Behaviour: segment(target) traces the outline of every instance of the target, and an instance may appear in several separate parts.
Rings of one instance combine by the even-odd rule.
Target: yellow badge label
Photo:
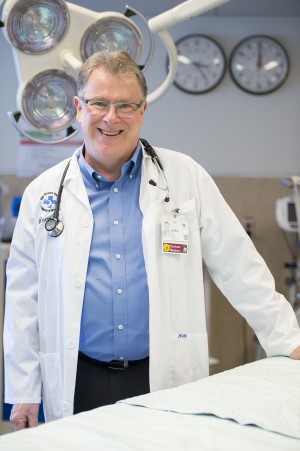
[[[170,245],[168,243],[164,243],[163,248],[164,252],[169,252],[170,250]]]

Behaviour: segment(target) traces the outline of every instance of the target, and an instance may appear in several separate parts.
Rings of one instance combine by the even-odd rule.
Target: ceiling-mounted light
[[[127,52],[136,61],[138,61],[141,55],[143,48],[143,41],[141,33],[134,23],[124,16],[118,18],[115,14],[110,16],[102,18],[93,23],[85,32],[82,38],[80,46],[80,51],[82,59],[85,60],[97,51],[106,49],[111,51],[116,50],[121,50]]]
[[[20,109],[25,119],[35,127],[43,132],[52,133],[58,132],[67,128],[71,125],[75,118],[76,114],[76,110],[73,104],[73,98],[76,94],[76,84],[74,80],[64,72],[59,70],[50,70],[41,72],[31,79],[24,87],[22,85],[18,94]]]
[[[24,122],[40,131],[55,135],[57,132],[66,131],[67,137],[50,139],[49,143],[62,142],[78,132],[71,125],[76,116],[73,98],[76,94],[75,80],[84,60],[100,49],[116,49],[126,51],[144,70],[151,60],[153,51],[153,37],[149,29],[158,33],[167,49],[170,63],[168,75],[162,84],[153,92],[146,97],[149,104],[161,96],[172,84],[176,74],[177,60],[177,51],[173,40],[166,28],[217,6],[229,0],[187,0],[171,10],[149,21],[149,28],[146,19],[136,10],[128,6],[125,14],[114,12],[96,12],[62,0],[6,0],[3,7],[2,26],[5,37],[12,46],[18,79],[20,86],[17,97],[18,111],[8,113],[10,119],[19,132],[26,136],[26,131],[22,126]],[[149,54],[144,65],[139,62],[144,44],[140,30],[129,17],[137,15],[144,21],[150,36]]]
[[[76,94],[75,80],[84,61],[93,53],[104,48],[117,49],[128,52],[135,61],[140,64],[144,43],[140,30],[129,17],[137,14],[147,27],[147,20],[137,11],[128,6],[125,14],[110,11],[98,13],[80,6],[59,0],[6,0],[4,5],[2,18],[4,36],[12,46],[19,84],[17,99],[18,110],[8,113],[9,118],[20,133],[26,136],[26,124],[35,129],[48,135],[43,141],[50,144],[64,141],[79,132],[70,125],[76,120],[76,112],[73,102],[73,98]],[[143,67],[146,67],[151,59],[153,50],[153,37],[149,31],[150,41],[149,54]],[[62,136],[62,132],[66,132],[67,136]],[[32,137],[35,142],[39,140]]]
[[[62,38],[65,34],[69,24],[69,12],[66,3],[62,0],[20,0],[16,2],[8,2],[6,6],[8,13],[7,20],[5,23],[8,36],[11,44],[23,52],[31,54],[39,54],[53,48]],[[11,9],[9,9],[9,3],[15,3]]]

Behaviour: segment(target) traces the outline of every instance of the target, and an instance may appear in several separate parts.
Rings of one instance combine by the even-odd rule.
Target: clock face
[[[175,43],[178,55],[178,65],[174,84],[180,89],[188,93],[195,94],[200,94],[208,92],[217,86],[220,82],[225,74],[226,64],[225,54],[219,44],[211,38],[203,35],[196,34],[184,37]]]
[[[254,94],[266,94],[272,92],[280,87],[286,79],[289,71],[289,61],[286,51],[280,43],[272,38],[265,36],[252,36],[240,42],[234,49],[231,56],[229,66],[231,75],[235,83],[242,89],[247,92]]]

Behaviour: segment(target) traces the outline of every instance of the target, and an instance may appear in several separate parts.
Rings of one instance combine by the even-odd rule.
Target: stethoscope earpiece
[[[165,191],[168,191],[169,192],[167,184],[165,188],[160,186],[152,179],[150,179],[149,182],[150,185],[155,186],[156,186],[161,189]],[[169,202],[170,201],[170,197],[168,196],[166,196],[164,200],[165,202]]]

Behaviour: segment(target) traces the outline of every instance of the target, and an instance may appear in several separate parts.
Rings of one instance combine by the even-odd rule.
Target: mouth
[[[106,136],[116,136],[122,133],[122,130],[114,131],[107,130],[101,129],[99,128],[100,133],[101,133]]]

